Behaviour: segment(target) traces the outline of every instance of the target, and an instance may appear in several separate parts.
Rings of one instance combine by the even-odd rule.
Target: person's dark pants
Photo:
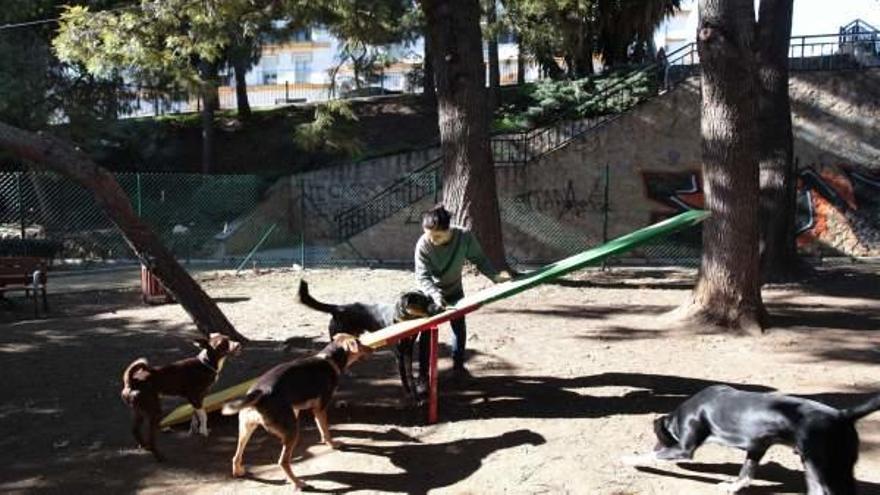
[[[461,317],[450,321],[453,335],[452,344],[453,369],[463,369],[465,360],[467,332],[465,318]],[[430,345],[430,332],[426,331],[421,333],[418,340],[419,346],[419,372],[420,380],[427,380]],[[463,298],[463,294],[453,298],[447,298],[448,304],[454,304],[459,300]]]

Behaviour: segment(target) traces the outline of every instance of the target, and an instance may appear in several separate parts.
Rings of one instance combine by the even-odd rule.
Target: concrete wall
[[[513,259],[532,261],[553,260],[703,204],[700,168],[699,110],[700,98],[699,81],[695,79],[576,139],[563,148],[525,166],[496,168],[506,246]],[[795,154],[801,168],[799,195],[799,243],[804,251],[815,254],[880,255],[880,96],[880,71],[794,73],[791,84],[795,134]],[[437,148],[311,172],[302,176],[280,180],[254,217],[257,225],[284,224],[278,235],[281,244],[290,245],[293,236],[299,239],[301,226],[299,178],[304,179],[306,244],[331,245],[336,242],[333,215],[368,199],[396,179],[438,156]],[[350,248],[366,258],[385,260],[408,260],[420,231],[419,216],[431,203],[425,198],[351,240],[344,250],[346,258],[356,257]],[[694,255],[699,252],[699,231],[676,236],[671,251],[638,251],[635,256],[667,257]],[[242,236],[252,237],[244,227]]]
[[[699,80],[692,80],[666,95],[643,104],[639,108],[573,141],[566,147],[524,167],[497,168],[497,176],[507,249],[515,259],[552,260],[602,241],[606,219],[603,213],[607,164],[609,208],[607,220],[607,238],[613,238],[689,208],[697,208],[703,205],[700,166],[699,113],[700,97]],[[853,72],[818,72],[793,74],[791,85],[796,157],[801,168],[799,194],[799,246],[808,253],[865,256],[880,256],[880,70]],[[411,246],[419,232],[418,215],[428,204],[415,205],[351,241],[366,257],[385,259],[411,256]],[[676,239],[685,245],[699,240],[693,233]]]
[[[265,247],[289,246],[304,236],[307,243],[325,245],[335,243],[335,225],[332,219],[337,213],[368,200],[395,180],[439,156],[439,148],[427,148],[318,170],[295,176],[282,177],[268,189],[263,199],[254,211],[236,221],[221,243],[220,252],[227,255],[241,254],[249,251],[269,226],[276,224],[277,228],[266,242]]]

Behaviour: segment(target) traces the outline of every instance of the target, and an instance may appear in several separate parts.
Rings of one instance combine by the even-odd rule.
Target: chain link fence
[[[95,202],[90,192],[58,174],[34,172],[2,172],[0,176],[0,255],[40,255],[54,258],[56,264],[85,266],[134,261],[133,254],[118,230]],[[206,176],[195,174],[148,174],[126,173],[116,175],[117,180],[128,194],[134,209],[175,255],[184,260],[199,259],[224,259],[222,253],[218,251],[225,233],[258,205],[268,181],[256,176]]]
[[[329,195],[328,189],[297,177],[267,178],[254,175],[147,174],[129,173],[115,175],[130,198],[133,208],[181,261],[227,268],[251,268],[255,266],[410,265],[412,245],[421,233],[420,214],[438,199],[440,184],[437,177],[421,170],[387,185],[389,205],[377,200],[377,185],[336,184]],[[52,258],[56,268],[96,268],[137,263],[132,252],[116,227],[94,201],[89,192],[60,175],[38,172],[0,172],[0,256],[28,255]],[[500,197],[501,216],[511,263],[516,266],[533,266],[571,255],[608,240],[608,224],[615,222],[615,204],[608,198],[606,181],[604,197],[585,205],[565,196],[550,200],[552,208],[542,208],[519,196]],[[633,255],[648,263],[680,263],[694,261],[699,255],[699,232],[689,232],[649,245]],[[357,209],[370,217],[363,228],[352,229],[352,203],[374,207]],[[399,187],[412,180],[413,188]],[[581,211],[571,216],[565,211]]]

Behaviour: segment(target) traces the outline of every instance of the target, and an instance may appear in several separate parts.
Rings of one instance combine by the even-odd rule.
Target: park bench
[[[277,98],[275,99],[275,103],[276,105],[283,104],[289,104],[304,103],[308,100],[305,98]]]
[[[43,258],[22,256],[13,256],[9,257],[0,257],[0,298],[4,297],[5,292],[10,291],[21,290],[25,292],[25,297],[32,297],[35,317],[39,316],[38,300],[37,293],[41,292],[44,312],[48,311],[46,287],[47,283],[47,265]]]

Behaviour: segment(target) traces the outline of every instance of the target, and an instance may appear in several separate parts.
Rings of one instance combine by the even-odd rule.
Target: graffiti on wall
[[[642,171],[642,178],[646,196],[655,203],[656,207],[650,211],[651,224],[688,210],[702,208],[704,205],[701,172],[691,170],[678,172]],[[681,244],[690,248],[698,248],[701,244],[702,230],[700,226],[674,234],[668,238],[670,243]]]
[[[527,211],[548,212],[555,214],[557,219],[561,220],[566,217],[580,218],[589,214],[603,211],[603,196],[600,178],[596,178],[586,196],[578,193],[573,180],[569,179],[564,187],[558,188],[531,189],[515,195],[513,199]]]
[[[823,248],[849,255],[875,255],[880,253],[880,175],[848,166],[825,167],[803,169],[799,172],[798,183],[797,238],[799,248],[809,252],[819,252]]]
[[[880,177],[877,173],[846,166],[823,166],[800,169],[798,177],[797,212],[796,226],[798,246],[804,251],[814,253],[831,251],[851,255],[875,255],[880,253]],[[691,209],[702,208],[704,204],[701,175],[699,171],[690,170],[678,172],[642,172],[645,194],[656,206],[650,213],[652,221],[657,221]]]

